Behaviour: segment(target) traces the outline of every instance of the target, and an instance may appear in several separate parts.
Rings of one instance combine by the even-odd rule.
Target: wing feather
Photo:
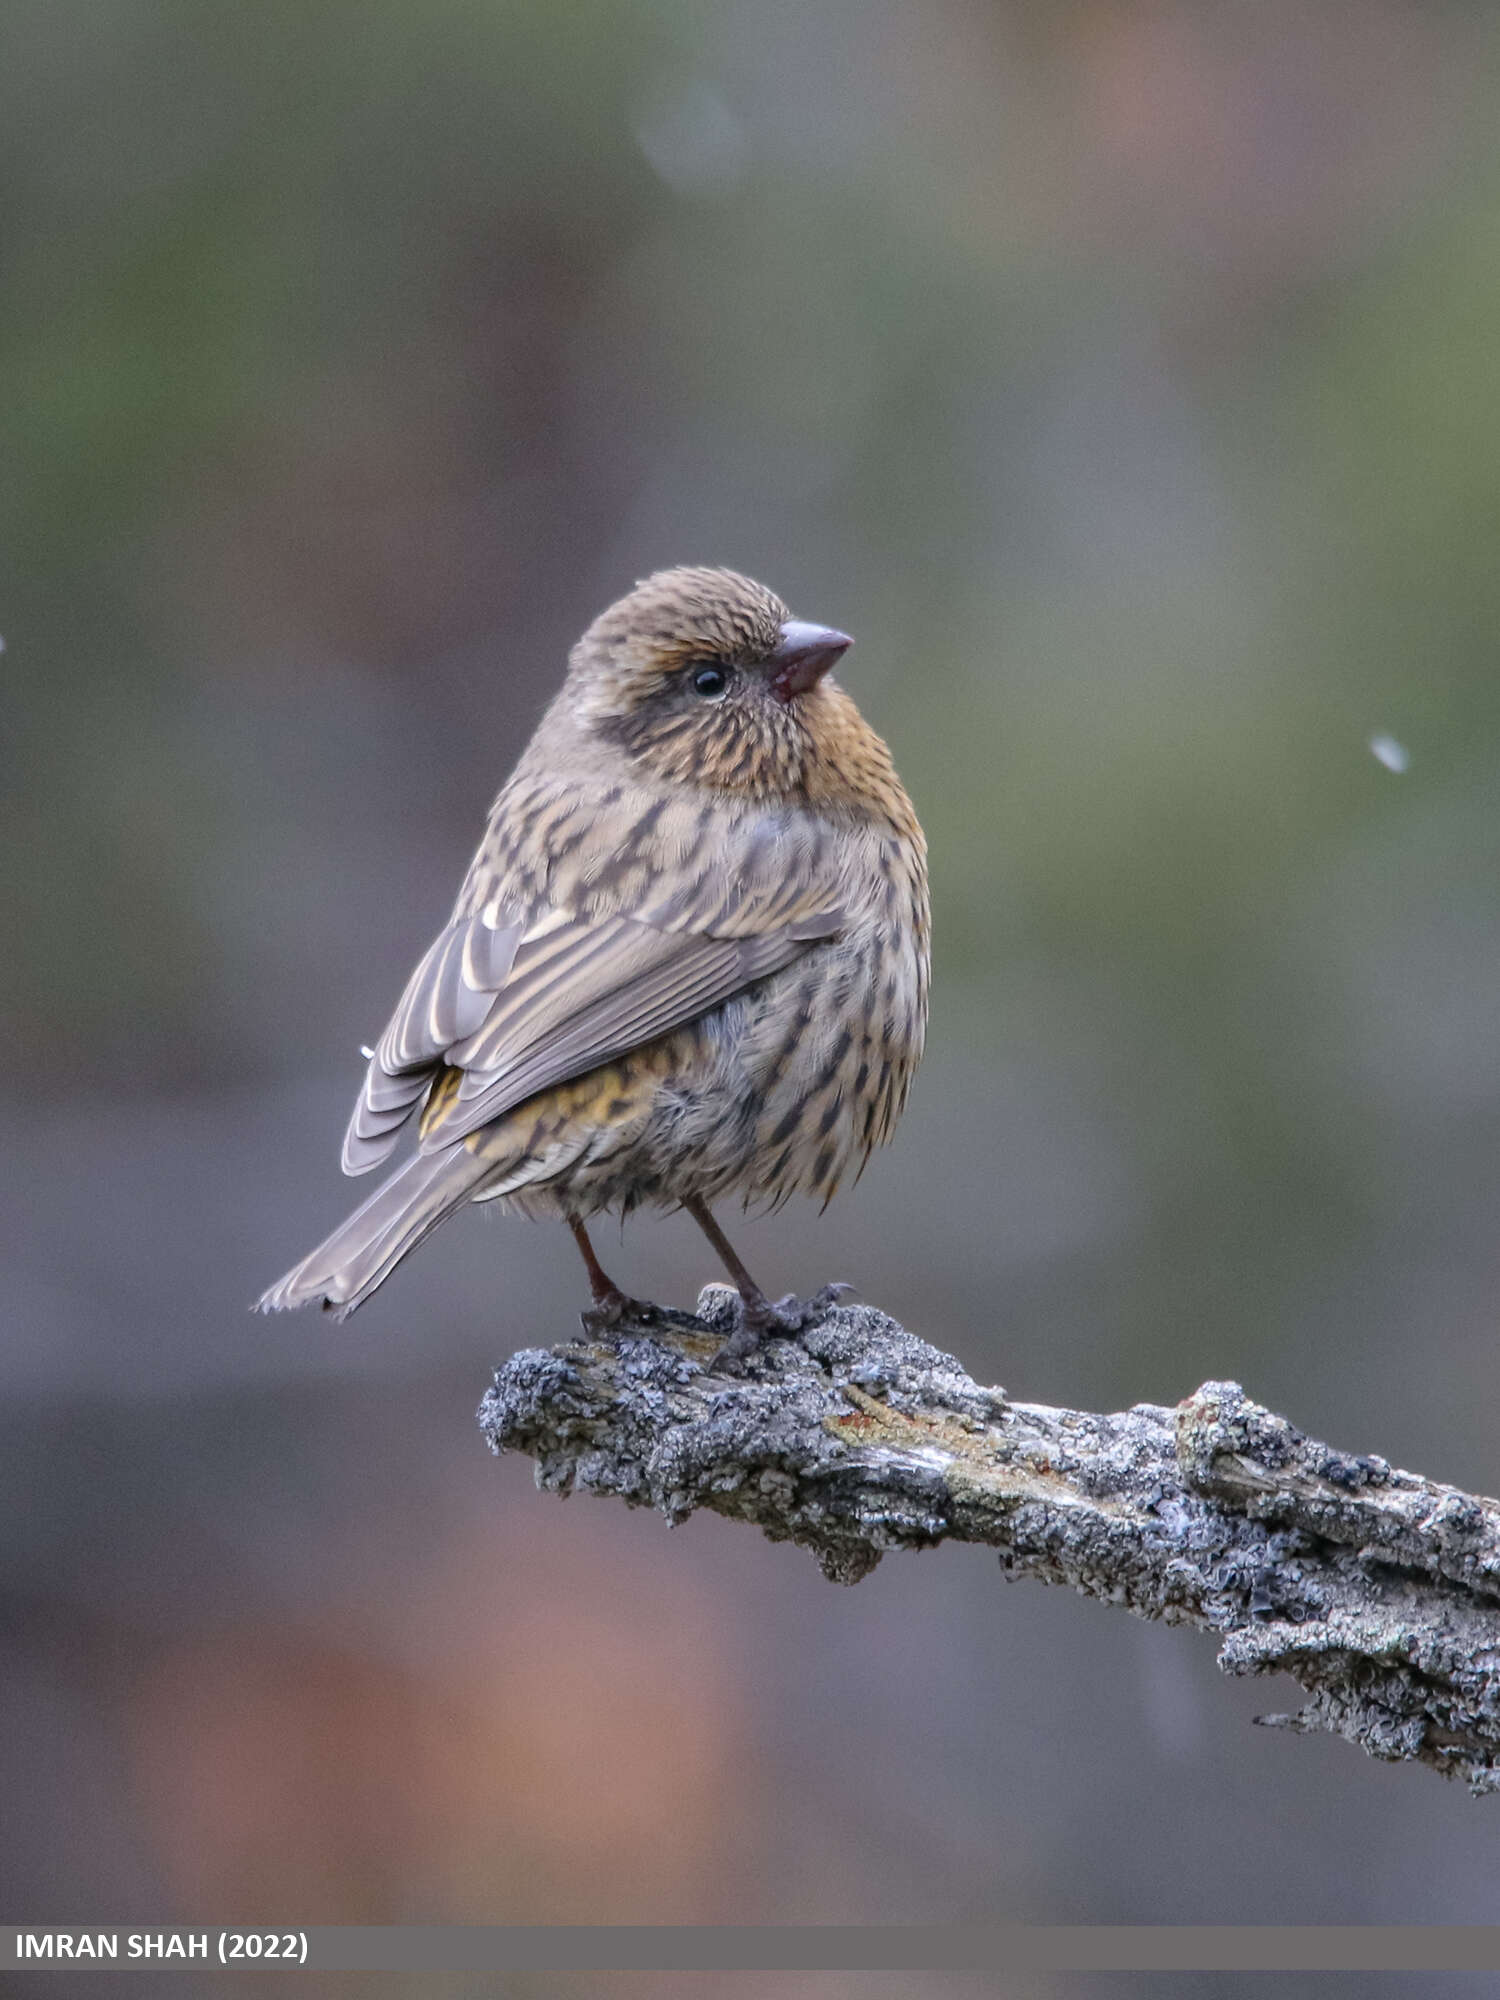
[[[463,1044],[450,1052],[450,1062],[466,1071],[454,1100],[430,1123],[421,1144],[430,1151],[472,1132],[532,1096],[671,1032],[804,954],[811,940],[792,938],[785,930],[760,939],[718,939],[654,932],[644,926],[628,925],[639,937],[611,939],[611,951],[590,955],[587,979],[573,982],[565,1009],[549,1007],[512,1024],[504,1055],[480,1067]]]
[[[481,912],[449,923],[419,962],[367,1066],[365,1080],[344,1137],[342,1168],[348,1174],[366,1173],[389,1158],[405,1125],[423,1099],[449,1045],[473,1032],[483,1021],[508,975],[523,933],[520,922],[491,926]]]
[[[545,883],[526,884],[478,858],[456,915],[419,962],[377,1046],[344,1140],[344,1171],[361,1173],[385,1160],[443,1069],[461,1071],[458,1087],[428,1105],[422,1151],[448,1146],[527,1099],[681,1027],[838,932],[845,920],[826,832],[818,823],[786,809],[723,825],[710,825],[699,807],[626,800],[615,817],[595,814],[587,840],[570,842]],[[490,837],[505,851],[502,796]]]

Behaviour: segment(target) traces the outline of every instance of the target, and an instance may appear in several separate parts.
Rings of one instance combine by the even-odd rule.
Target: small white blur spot
[[[695,79],[675,91],[658,91],[636,122],[634,135],[643,154],[660,179],[678,196],[712,198],[730,194],[744,178],[749,165],[749,141],[744,125],[720,96],[704,82]]]
[[[372,1047],[365,1045],[360,1045],[360,1054],[366,1061],[373,1060],[375,1052]]]
[[[1368,746],[1371,753],[1386,769],[1398,775],[1407,772],[1411,757],[1406,747],[1391,735],[1378,732],[1370,738]]]

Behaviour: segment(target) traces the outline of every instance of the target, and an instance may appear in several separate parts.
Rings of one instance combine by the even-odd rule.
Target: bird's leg
[[[689,1197],[682,1204],[710,1241],[741,1296],[742,1308],[740,1325],[714,1357],[711,1366],[727,1360],[739,1360],[754,1352],[768,1337],[797,1335],[852,1288],[842,1284],[827,1285],[805,1303],[790,1295],[773,1303],[747,1270],[707,1206],[699,1197]]]
[[[585,1331],[596,1335],[617,1329],[623,1322],[646,1323],[658,1316],[658,1309],[652,1304],[630,1298],[611,1280],[599,1262],[584,1224],[580,1219],[569,1215],[567,1220],[586,1266],[594,1305],[580,1315]]]
[[[736,1351],[747,1354],[768,1335],[794,1330],[784,1325],[776,1308],[745,1267],[705,1203],[698,1197],[689,1197],[682,1204],[709,1240],[739,1292],[743,1310],[743,1325],[729,1345],[733,1348],[748,1331],[752,1337]]]

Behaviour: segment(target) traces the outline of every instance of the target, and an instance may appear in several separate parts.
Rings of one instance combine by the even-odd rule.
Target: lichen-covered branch
[[[707,1365],[731,1325],[734,1294],[709,1287],[696,1316],[668,1314],[610,1344],[583,1341],[515,1354],[498,1373],[478,1413],[492,1447],[531,1454],[544,1489],[586,1489],[659,1509],[673,1523],[704,1506],[810,1548],[830,1579],[856,1583],[889,1551],[956,1539],[995,1547],[1005,1575],[1065,1584],[1143,1616],[1206,1627],[1221,1637],[1220,1665],[1231,1674],[1289,1673],[1308,1697],[1298,1714],[1261,1718],[1284,1727],[1334,1730],[1379,1758],[1420,1761],[1483,1792],[1500,1789],[1500,1505],[1313,1441],[1227,1383],[1208,1383],[1173,1410],[1145,1403],[1108,1416],[1017,1403],[972,1381],[956,1361],[868,1306],[833,1307],[796,1342],[776,1341],[730,1373]]]

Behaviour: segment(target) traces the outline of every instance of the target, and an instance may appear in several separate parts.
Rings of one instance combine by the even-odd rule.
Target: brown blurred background
[[[1495,1921],[1500,1813],[1422,1774],[1248,1726],[1289,1691],[1224,1683],[1209,1643],[1001,1579],[978,1552],[891,1561],[853,1593],[743,1530],[536,1496],[526,1463],[487,1457],[471,1416],[495,1360],[573,1325],[581,1278],[565,1231],[461,1217],[350,1324],[250,1318],[247,1302],[345,1210],[336,1144],[367,1040],[448,904],[485,810],[589,616],[652,566],[727,561],[859,637],[846,678],[893,746],[933,842],[937,959],[931,1052],[898,1143],[823,1219],[804,1207],[742,1229],[747,1259],[778,1289],[840,1278],[1027,1398],[1110,1407],[1229,1375],[1323,1436],[1483,1490],[1500,1484],[1500,16],[1480,4],[1226,5],[730,0],[339,0],[230,9],[199,0],[10,0],[0,68],[3,923],[0,1117],[9,1165],[1,1272],[5,1783],[0,1860],[8,1907],[34,1920]],[[607,1260],[629,1286],[684,1302],[714,1273],[689,1225],[643,1218]]]

